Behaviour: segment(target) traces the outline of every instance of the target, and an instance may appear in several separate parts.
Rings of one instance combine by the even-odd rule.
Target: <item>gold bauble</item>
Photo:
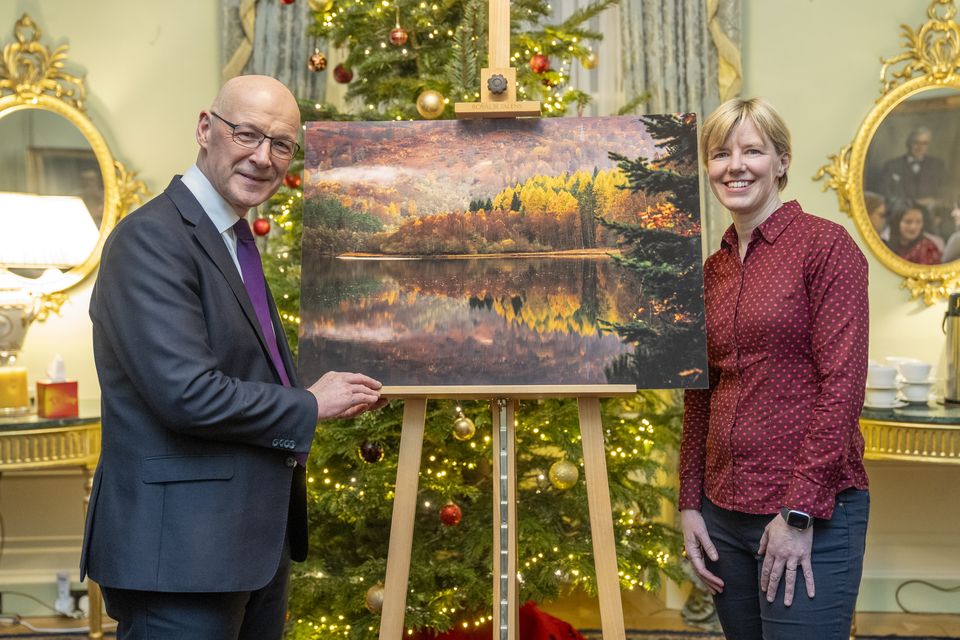
[[[365,596],[365,606],[372,614],[380,614],[382,610],[384,598],[384,589],[383,585],[378,583],[368,589]]]
[[[453,435],[457,440],[464,441],[471,439],[476,434],[476,428],[473,421],[462,414],[455,420],[453,428]]]
[[[435,119],[442,115],[445,105],[443,95],[437,91],[429,89],[422,92],[418,97],[416,103],[417,110],[422,117],[428,119]]]
[[[315,13],[329,12],[333,6],[333,0],[308,0],[309,10]]]
[[[599,57],[597,53],[593,51],[590,51],[581,63],[584,68],[588,70],[594,69],[599,63]]]
[[[577,466],[565,460],[560,460],[551,466],[548,476],[551,483],[556,489],[565,490],[572,488],[576,484],[579,477],[579,471]]]

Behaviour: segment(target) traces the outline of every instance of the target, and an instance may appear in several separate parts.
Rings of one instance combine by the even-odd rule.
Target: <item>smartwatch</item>
[[[801,511],[790,509],[787,507],[782,507],[780,511],[780,515],[788,525],[799,530],[805,530],[812,526],[813,522],[813,516]]]

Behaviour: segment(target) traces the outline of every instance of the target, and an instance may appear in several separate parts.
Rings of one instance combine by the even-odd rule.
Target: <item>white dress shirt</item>
[[[204,174],[203,174],[194,163],[182,176],[182,182],[195,197],[220,234],[235,265],[242,278],[242,272],[237,255],[236,245],[237,241],[233,226],[241,219],[233,209],[215,189]]]

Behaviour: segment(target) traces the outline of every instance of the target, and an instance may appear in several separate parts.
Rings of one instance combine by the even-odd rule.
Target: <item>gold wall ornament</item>
[[[937,82],[949,82],[955,74],[960,60],[960,26],[953,20],[957,10],[952,0],[933,0],[927,10],[929,20],[916,31],[902,23],[901,30],[905,41],[903,46],[906,50],[898,55],[883,61],[881,69],[882,94],[887,93],[898,84],[917,76],[928,76]],[[905,62],[905,67],[886,76],[892,67]]]
[[[893,130],[906,131],[906,114],[916,122],[926,108],[948,116],[960,125],[960,26],[954,19],[956,11],[953,0],[932,0],[927,11],[929,20],[917,30],[901,24],[904,52],[881,61],[881,94],[861,124],[852,142],[833,155],[828,156],[829,163],[822,166],[813,177],[814,182],[826,178],[822,190],[833,189],[837,196],[839,209],[851,216],[867,247],[884,266],[904,278],[902,286],[910,291],[913,299],[921,298],[928,306],[947,297],[950,291],[960,287],[960,259],[944,264],[920,264],[906,260],[891,249],[871,222],[864,197],[866,180],[879,180],[876,167],[894,158],[894,147],[888,142]],[[947,198],[923,198],[923,201],[941,207],[949,205]],[[884,145],[871,146],[877,140],[878,130],[883,133]],[[903,146],[896,146],[896,155],[904,154]],[[886,147],[883,157],[877,150],[881,146]],[[887,194],[888,205],[893,202],[892,196]],[[960,182],[955,187],[960,196]],[[922,199],[915,195],[910,199]]]
[[[0,97],[6,92],[14,93],[27,102],[33,101],[37,96],[47,94],[71,104],[78,109],[83,109],[86,92],[83,78],[68,73],[63,70],[67,56],[68,45],[62,45],[51,51],[40,42],[41,31],[34,21],[25,13],[15,25],[14,30],[15,42],[8,43],[3,49],[3,64],[0,68]]]
[[[0,68],[0,126],[18,135],[25,130],[15,119],[23,118],[25,123],[35,118],[48,118],[49,130],[57,131],[59,147],[81,144],[87,157],[95,158],[92,179],[102,182],[102,211],[90,211],[99,225],[96,242],[83,262],[36,277],[20,274],[14,265],[4,264],[0,255],[0,273],[4,277],[2,289],[19,292],[40,302],[36,317],[41,320],[59,311],[69,290],[78,285],[97,269],[104,242],[115,225],[147,192],[146,185],[113,156],[103,136],[85,111],[86,90],[82,78],[65,72],[67,45],[51,49],[40,42],[41,29],[25,13],[14,26],[14,41],[3,46],[3,59]],[[28,158],[33,144],[24,133],[25,147],[10,147],[6,162],[0,169],[18,175],[24,171],[17,158]],[[48,195],[78,195],[82,194],[39,190],[31,183],[27,166],[26,178],[7,190]],[[58,169],[48,169],[56,178]]]

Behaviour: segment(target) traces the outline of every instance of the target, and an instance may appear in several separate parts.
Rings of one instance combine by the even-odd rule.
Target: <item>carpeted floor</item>
[[[685,631],[627,630],[627,640],[723,640],[723,635],[712,632]],[[893,640],[897,639],[906,640],[958,640],[954,637],[937,637],[929,636],[917,637],[891,636],[857,636],[857,640]],[[601,630],[582,630],[581,632],[587,640],[602,640]]]
[[[723,640],[723,635],[710,632],[659,631],[653,630],[647,630],[641,631],[627,630],[627,640]],[[0,638],[15,638],[19,640],[76,640],[80,638],[86,638],[86,633],[73,633],[56,635],[7,632],[0,630]],[[858,636],[857,640],[885,640],[906,639],[906,636],[894,636]],[[601,630],[583,630],[582,633],[587,640],[602,640]],[[935,637],[931,636],[917,637],[910,636],[908,640],[958,640],[954,637]],[[107,632],[104,638],[115,638],[113,633]]]

